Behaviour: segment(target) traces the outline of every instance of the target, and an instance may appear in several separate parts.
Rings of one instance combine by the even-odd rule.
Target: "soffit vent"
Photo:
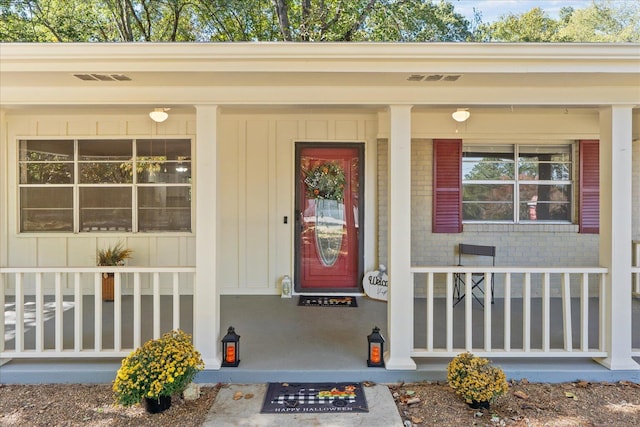
[[[102,74],[93,73],[89,74],[74,74],[74,77],[84,81],[131,81],[131,78],[123,74]]]
[[[462,75],[455,75],[433,74],[429,75],[421,74],[412,74],[406,79],[409,81],[423,81],[427,82],[444,81],[450,81],[448,82],[456,81],[462,77]]]

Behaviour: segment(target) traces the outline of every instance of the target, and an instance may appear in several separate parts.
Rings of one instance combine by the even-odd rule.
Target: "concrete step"
[[[293,426],[344,427],[363,426],[374,427],[402,427],[403,424],[392,396],[387,386],[379,385],[364,387],[369,413],[304,413],[264,414],[260,413],[267,389],[267,384],[251,384],[245,385],[233,384],[220,390],[202,427],[233,427],[240,426],[285,427]],[[233,395],[239,391],[244,395],[253,394],[252,399],[245,399],[233,400]]]

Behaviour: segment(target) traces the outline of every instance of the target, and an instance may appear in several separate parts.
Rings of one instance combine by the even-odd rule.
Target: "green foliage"
[[[596,0],[586,9],[563,8],[557,20],[551,18],[538,7],[519,15],[507,14],[494,23],[482,23],[481,12],[477,10],[471,23],[455,11],[455,0],[426,0],[418,1],[394,0],[146,0],[0,0],[0,41],[47,42],[176,42],[205,41],[221,42],[236,41],[321,41],[424,42],[481,41],[522,42],[640,42],[640,2],[633,0]]]
[[[5,41],[65,42],[98,42],[217,41],[463,41],[469,37],[468,24],[461,15],[455,13],[451,2],[426,0],[418,2],[402,0],[326,0],[317,2],[305,0],[43,0],[26,0],[15,2],[0,0],[0,40]]]
[[[510,14],[503,16],[497,21],[491,24],[481,24],[475,35],[477,39],[485,41],[516,42],[640,42],[640,2],[623,0],[619,1],[605,0],[594,0],[590,6],[584,9],[564,8],[560,11],[558,20],[551,19],[541,9],[536,8],[519,15]]]
[[[570,16],[565,26],[558,31],[557,41],[574,42],[640,42],[640,2],[620,1],[609,1],[594,3],[588,8],[574,11]]]
[[[311,199],[324,199],[342,201],[344,197],[345,176],[344,171],[338,162],[326,162],[315,166],[311,171],[305,171],[305,177],[304,182],[307,188],[307,197]]]
[[[125,259],[127,259],[131,257],[133,251],[130,249],[124,247],[124,242],[118,242],[116,245],[107,247],[106,249],[102,249],[97,252],[97,266],[113,266],[122,265]]]
[[[508,385],[506,381],[506,377],[502,369],[492,366],[487,359],[478,357],[468,352],[457,355],[449,364],[447,371],[447,377],[449,385],[454,389],[455,393],[464,399],[466,403],[479,402],[492,402],[499,396],[508,391]]]
[[[489,28],[490,39],[495,40],[513,42],[540,42],[551,41],[558,28],[558,22],[552,19],[540,8],[534,8],[529,11],[520,15],[510,14],[501,18],[501,20],[491,25]]]
[[[191,336],[180,330],[175,330],[165,334],[159,339],[147,341],[144,345],[133,352],[123,360],[112,386],[117,402],[125,406],[129,406],[139,403],[143,397],[154,398],[182,393],[198,372],[205,367],[200,354],[191,343]]]

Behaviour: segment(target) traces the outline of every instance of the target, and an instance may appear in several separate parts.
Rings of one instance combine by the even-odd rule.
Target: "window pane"
[[[463,201],[513,201],[513,190],[514,186],[511,184],[477,184],[465,183],[463,186]]]
[[[132,231],[132,200],[131,187],[84,187],[80,189],[80,231]]]
[[[554,163],[546,162],[548,163],[529,162],[521,161],[519,164],[519,178],[523,180],[541,180],[564,181],[569,181],[571,178],[571,165],[568,163],[565,164],[561,163]]]
[[[72,140],[21,140],[19,146],[19,161],[74,161],[74,146]]]
[[[191,187],[138,187],[138,221],[139,231],[191,231]]]
[[[144,157],[149,157],[160,156],[167,160],[191,160],[191,141],[188,139],[156,139],[152,140],[148,139],[140,139],[136,141],[137,158]]]
[[[141,139],[136,141],[137,159],[137,181],[140,183],[190,183],[191,173],[191,141],[188,139]]]
[[[189,184],[191,181],[191,161],[182,161],[178,162],[172,161],[167,161],[160,164],[153,162],[139,162],[137,165],[137,177],[138,183],[166,183]]]
[[[59,162],[51,163],[33,162],[23,163],[21,162],[19,166],[20,180],[20,184],[73,184],[73,163],[63,163]]]
[[[514,186],[511,184],[473,184],[465,183],[463,186],[463,220],[477,220],[481,221],[486,220],[513,220],[513,212]]]
[[[514,158],[513,147],[495,146],[496,147],[464,145],[462,172],[463,180],[497,180],[514,179]]]
[[[111,184],[116,183],[133,183],[132,168],[133,163],[129,161],[127,162],[117,162],[83,163],[79,163],[79,182],[82,184],[102,184],[107,183]]]
[[[84,161],[130,160],[133,155],[131,140],[80,140],[78,143],[78,148],[79,160]]]
[[[522,145],[519,148],[519,159],[549,157],[554,161],[563,162],[567,162],[571,161],[571,145],[542,145],[538,146]]]
[[[521,146],[519,154],[519,175],[520,179],[529,180],[540,180],[569,181],[571,178],[571,146]]]
[[[47,231],[73,231],[73,189],[70,187],[31,187],[20,189],[20,232]]]
[[[513,221],[513,203],[503,202],[504,203],[484,202],[463,202],[463,220],[476,221]]]
[[[553,221],[570,221],[571,199],[571,185],[538,185],[529,184],[525,185],[520,185],[520,220]]]

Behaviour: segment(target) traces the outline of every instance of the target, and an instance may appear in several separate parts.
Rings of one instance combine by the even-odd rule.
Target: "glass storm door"
[[[295,280],[296,290],[300,292],[359,292],[362,272],[362,234],[360,228],[363,223],[362,194],[362,164],[363,144],[337,144],[297,143],[296,148],[296,253]]]

